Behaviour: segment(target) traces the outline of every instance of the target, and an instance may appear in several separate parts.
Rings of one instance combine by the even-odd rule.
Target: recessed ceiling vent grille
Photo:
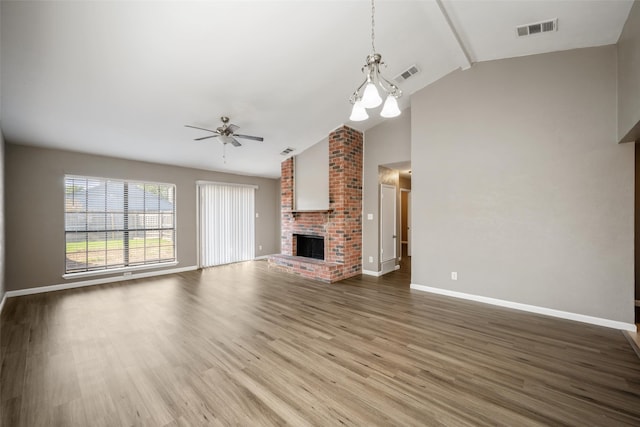
[[[295,151],[295,149],[290,147],[286,147],[279,155],[286,156]]]
[[[520,37],[543,33],[548,32],[557,31],[558,27],[558,22],[557,17],[556,19],[535,23],[520,26],[516,28],[517,32],[517,36]]]
[[[394,80],[398,83],[400,83],[406,80],[419,72],[419,70],[416,65],[412,65],[412,66],[394,78]]]

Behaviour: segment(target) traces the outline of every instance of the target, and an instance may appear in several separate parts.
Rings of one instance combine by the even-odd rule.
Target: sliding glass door
[[[219,183],[206,183],[198,182],[199,219],[199,244],[200,248],[199,261],[200,267],[207,267],[255,259],[255,186],[250,186]]]

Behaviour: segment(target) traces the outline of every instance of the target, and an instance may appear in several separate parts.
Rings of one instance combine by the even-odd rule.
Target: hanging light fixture
[[[366,109],[375,108],[382,104],[382,100],[380,93],[387,96],[380,114],[382,117],[389,118],[399,116],[401,112],[398,106],[397,99],[402,96],[402,92],[398,87],[383,76],[380,72],[380,66],[385,64],[382,61],[382,56],[376,52],[374,43],[375,39],[375,7],[374,0],[371,0],[371,41],[372,53],[367,56],[366,63],[362,68],[362,72],[366,73],[366,77],[362,84],[358,87],[350,97],[350,101],[353,105],[350,120],[355,121],[362,121],[369,118]]]

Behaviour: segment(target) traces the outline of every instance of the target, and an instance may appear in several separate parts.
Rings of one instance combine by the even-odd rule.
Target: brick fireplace
[[[362,273],[362,187],[363,141],[362,133],[346,126],[342,126],[331,133],[328,138],[329,150],[329,209],[325,211],[294,211],[294,165],[292,157],[286,160],[281,165],[281,254],[269,257],[269,265],[289,272],[310,278],[332,283]],[[324,238],[324,260],[298,256],[296,250],[296,239],[294,235],[304,235]]]

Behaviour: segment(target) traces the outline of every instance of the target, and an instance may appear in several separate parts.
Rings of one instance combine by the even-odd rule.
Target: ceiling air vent
[[[412,65],[412,66],[394,78],[394,80],[398,83],[400,83],[406,80],[412,76],[419,72],[419,70],[416,65]]]
[[[557,31],[558,27],[558,22],[557,18],[551,20],[519,26],[516,28],[517,32],[517,36],[520,37],[554,31]]]
[[[286,147],[279,155],[286,156],[292,152],[296,150],[295,149],[290,147]]]

